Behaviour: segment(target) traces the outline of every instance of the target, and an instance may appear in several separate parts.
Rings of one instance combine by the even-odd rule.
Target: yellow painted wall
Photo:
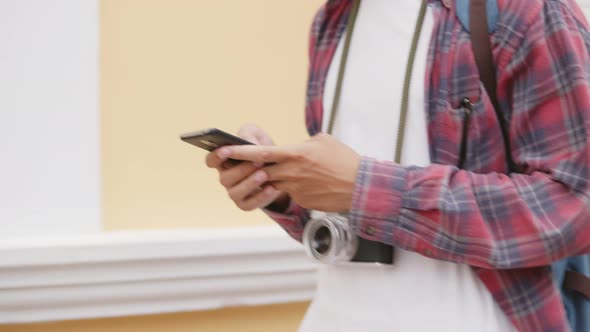
[[[313,13],[321,4],[321,0],[292,1],[256,0],[101,0],[101,110],[103,177],[103,222],[105,230],[187,227],[227,227],[271,222],[259,212],[244,213],[233,206],[218,183],[216,174],[203,165],[205,153],[180,141],[178,134],[208,127],[216,127],[235,132],[242,123],[250,122],[257,123],[268,130],[278,143],[296,142],[305,138],[303,114],[307,60],[308,32]],[[59,332],[82,331],[97,332],[220,331],[285,332],[296,331],[308,303],[264,307],[238,308],[194,313],[77,321],[0,327],[0,332],[27,331]]]
[[[250,122],[257,123],[268,130],[279,144],[305,139],[303,114],[307,58],[307,44],[309,27],[313,14],[323,1],[231,0],[101,0],[101,110],[103,177],[103,216],[105,230],[187,227],[210,227],[248,225],[270,222],[258,212],[246,214],[233,207],[217,183],[216,174],[202,165],[205,153],[178,140],[179,133],[213,126],[235,132],[242,123]],[[34,324],[0,326],[0,332],[157,332],[161,331],[222,332],[236,331],[251,332],[295,332],[308,303],[299,303],[261,307],[236,308],[203,312]]]
[[[310,21],[321,0],[291,1],[259,0],[101,0],[101,110],[103,177],[103,218],[105,230],[187,227],[210,227],[248,225],[270,222],[260,212],[245,214],[233,207],[218,184],[215,172],[206,169],[203,163],[205,153],[180,141],[179,133],[213,126],[235,132],[242,123],[255,122],[267,129],[280,144],[305,139],[303,113],[307,60],[307,44]],[[308,304],[299,303],[261,307],[249,307],[190,313],[5,326],[0,326],[0,332],[136,332],[182,331],[225,332],[233,331],[256,332],[290,332],[296,330]]]
[[[306,138],[303,116],[306,74],[308,33],[313,14],[321,4],[322,0],[288,1],[264,0],[101,0],[101,84],[104,226],[105,230],[186,227],[209,227],[249,225],[271,222],[259,212],[244,213],[233,206],[217,182],[217,174],[204,166],[204,152],[178,140],[179,133],[209,127],[216,127],[235,132],[242,123],[252,122],[260,124],[280,143],[296,142]]]
[[[38,324],[14,325],[0,325],[0,332],[292,332],[296,331],[306,305],[297,303],[264,307],[246,307],[204,312],[118,318],[62,322]]]
[[[305,139],[303,113],[307,59],[307,44],[310,21],[321,0],[292,1],[254,0],[101,0],[101,110],[103,177],[103,218],[105,230],[187,227],[210,227],[248,225],[270,222],[258,212],[246,214],[233,207],[218,184],[215,172],[206,169],[203,163],[205,153],[180,141],[179,133],[213,126],[235,132],[242,123],[255,122],[267,129],[280,144]],[[213,332],[295,332],[308,303],[261,307],[250,307],[191,313],[18,325],[0,325],[0,332],[166,332],[170,331]]]

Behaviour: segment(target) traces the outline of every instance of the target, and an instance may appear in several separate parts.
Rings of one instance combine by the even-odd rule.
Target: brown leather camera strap
[[[515,163],[512,157],[509,138],[506,123],[500,111],[497,95],[497,85],[495,68],[488,30],[486,0],[470,0],[470,21],[469,25],[473,52],[481,80],[494,107],[498,121],[502,130],[502,134],[504,141],[506,156],[510,172],[518,172],[518,168]],[[590,299],[590,277],[575,271],[570,270],[566,272],[563,287],[566,289],[575,291]]]

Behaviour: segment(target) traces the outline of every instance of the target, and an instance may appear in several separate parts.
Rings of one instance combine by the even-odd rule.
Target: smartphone
[[[210,128],[202,130],[188,133],[180,135],[180,139],[188,143],[209,151],[212,151],[220,147],[230,145],[252,145],[253,143],[216,128]]]

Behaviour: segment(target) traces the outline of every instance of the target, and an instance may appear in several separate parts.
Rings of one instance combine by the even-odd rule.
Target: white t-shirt
[[[300,328],[300,332],[342,332],[439,331],[460,332],[484,331],[505,332],[514,329],[483,284],[468,266],[430,259],[411,252],[396,249],[394,266],[379,266],[360,264],[337,266],[320,265],[317,293]],[[352,42],[340,105],[333,135],[360,154],[384,160],[393,160],[405,70],[412,37],[420,6],[420,0],[362,0]],[[428,45],[434,22],[430,11],[425,21],[418,49],[411,88],[410,103],[402,164],[424,166],[430,164],[424,106],[424,79]],[[342,51],[344,35],[329,70],[324,97],[324,131],[328,124]],[[312,216],[317,216],[319,212],[312,212]]]

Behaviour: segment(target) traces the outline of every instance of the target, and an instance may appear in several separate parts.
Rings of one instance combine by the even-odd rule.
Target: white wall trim
[[[34,238],[6,241],[0,244],[0,323],[21,323],[73,319],[97,318],[213,309],[232,306],[270,304],[309,300],[315,290],[315,266],[306,256],[300,244],[290,238],[276,225],[234,229],[117,232],[67,237]]]

